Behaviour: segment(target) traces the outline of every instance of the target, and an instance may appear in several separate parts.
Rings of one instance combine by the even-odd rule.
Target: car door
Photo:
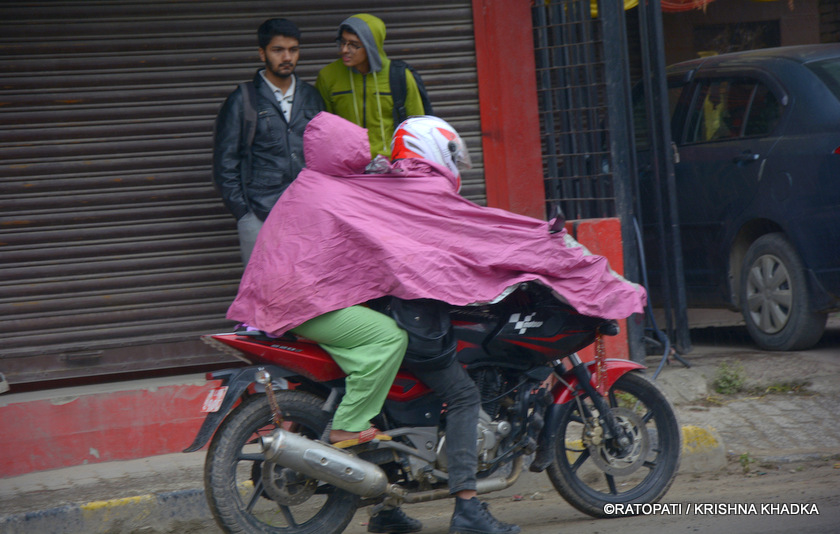
[[[676,130],[679,158],[675,166],[675,176],[686,283],[690,305],[696,306],[721,304],[729,301],[729,264],[730,244],[756,197],[760,186],[762,168],[777,139],[768,135],[778,125],[781,109],[773,92],[756,78],[740,75],[698,76],[693,88],[693,94],[681,128]]]

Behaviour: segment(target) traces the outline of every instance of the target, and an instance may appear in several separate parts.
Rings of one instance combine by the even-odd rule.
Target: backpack
[[[393,107],[394,125],[395,127],[408,118],[405,103],[407,94],[406,69],[410,71],[417,85],[423,105],[425,115],[433,115],[432,107],[427,91],[420,75],[413,67],[404,61],[391,59],[389,75],[389,80],[393,102]]]
[[[372,308],[391,317],[408,335],[408,345],[402,362],[410,369],[420,371],[441,370],[456,360],[457,345],[449,314],[449,305],[443,302],[431,299],[422,299],[406,300],[391,296],[387,296],[370,303]]]

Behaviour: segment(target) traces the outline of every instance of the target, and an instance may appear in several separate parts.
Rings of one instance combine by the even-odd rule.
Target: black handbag
[[[410,369],[425,371],[443,369],[455,360],[457,343],[454,334],[449,314],[449,305],[440,301],[429,299],[404,300],[391,296],[384,313],[392,317],[400,327],[408,333],[408,345],[403,363]]]

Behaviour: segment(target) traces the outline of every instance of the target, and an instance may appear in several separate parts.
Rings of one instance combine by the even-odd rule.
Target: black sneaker
[[[468,500],[456,498],[455,509],[451,520],[449,534],[517,534],[521,532],[520,527],[499,521],[490,514],[487,503],[482,502],[474,497]]]
[[[371,517],[367,528],[368,532],[375,533],[385,533],[398,534],[418,532],[422,530],[422,523],[418,520],[412,518],[408,516],[399,508],[393,508],[380,511],[375,515]]]

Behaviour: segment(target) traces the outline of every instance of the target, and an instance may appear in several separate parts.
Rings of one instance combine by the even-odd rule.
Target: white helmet
[[[396,129],[391,144],[391,159],[422,158],[446,166],[455,176],[460,178],[460,170],[471,168],[471,160],[467,147],[455,129],[445,121],[437,117],[431,116],[413,116],[402,122]]]

